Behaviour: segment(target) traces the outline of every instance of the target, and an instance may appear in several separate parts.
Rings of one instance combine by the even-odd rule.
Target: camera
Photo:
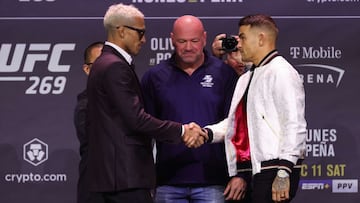
[[[235,37],[230,36],[230,37],[221,38],[222,42],[222,49],[226,52],[233,52],[237,51],[237,47],[236,47],[238,43],[238,42]]]

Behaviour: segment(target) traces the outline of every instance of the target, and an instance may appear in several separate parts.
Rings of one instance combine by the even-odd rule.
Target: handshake
[[[190,148],[195,148],[199,147],[210,139],[209,138],[207,131],[203,129],[197,124],[193,122],[192,122],[188,124],[184,124],[185,132],[182,138],[186,146]]]

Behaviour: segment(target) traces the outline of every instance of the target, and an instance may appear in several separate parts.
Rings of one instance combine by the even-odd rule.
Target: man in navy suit
[[[179,143],[183,141],[188,147],[198,147],[208,139],[206,135],[196,123],[184,124],[156,119],[144,111],[142,94],[138,78],[132,66],[133,56],[137,55],[145,41],[145,25],[144,16],[138,9],[131,5],[120,4],[110,6],[104,17],[104,25],[107,32],[107,38],[101,54],[94,63],[88,79],[87,89],[88,97],[87,132],[89,136],[89,149],[88,170],[90,178],[89,185],[90,191],[100,194],[105,203],[144,203],[153,202],[150,191],[155,187],[155,171],[152,153],[152,138],[166,143]]]

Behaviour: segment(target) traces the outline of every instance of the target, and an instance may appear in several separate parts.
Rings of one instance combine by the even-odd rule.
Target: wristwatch
[[[277,176],[281,178],[285,178],[289,177],[289,175],[287,171],[282,169],[280,169],[279,171],[278,169]]]

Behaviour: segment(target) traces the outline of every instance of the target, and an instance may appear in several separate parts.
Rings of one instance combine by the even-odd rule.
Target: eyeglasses
[[[137,32],[139,37],[139,40],[141,40],[145,34],[145,29],[140,29],[133,27],[125,25],[123,26],[129,29],[133,30]]]
[[[93,65],[93,63],[86,63],[84,64],[89,66]]]

